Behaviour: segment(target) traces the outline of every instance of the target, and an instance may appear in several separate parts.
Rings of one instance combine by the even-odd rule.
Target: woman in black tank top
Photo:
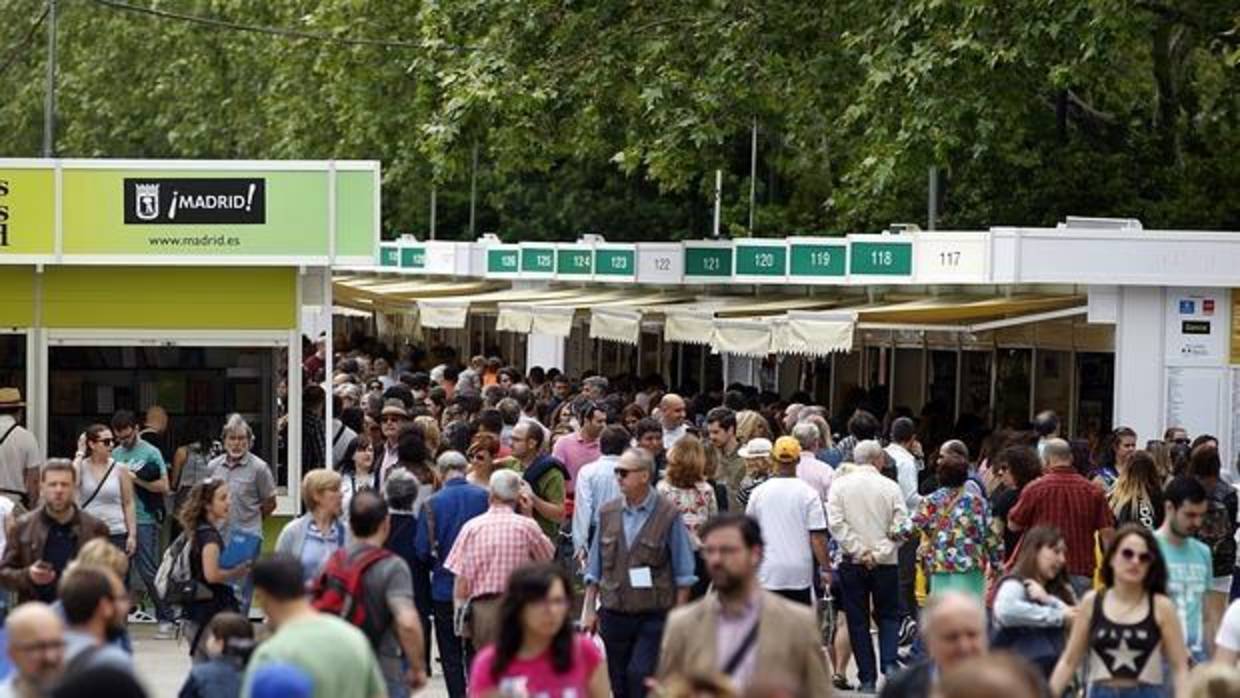
[[[1052,695],[1061,695],[1083,659],[1088,661],[1089,697],[1094,698],[1157,698],[1167,695],[1164,665],[1171,667],[1177,695],[1181,694],[1182,685],[1188,669],[1188,657],[1182,630],[1174,604],[1166,594],[1167,569],[1156,540],[1149,530],[1137,524],[1127,524],[1117,532],[1104,557],[1102,571],[1105,588],[1086,595],[1080,605],[1081,613],[1073,626],[1066,650],[1056,666],[1051,679]]]

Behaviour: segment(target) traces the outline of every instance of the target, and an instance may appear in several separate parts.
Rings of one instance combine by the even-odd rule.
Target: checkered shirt
[[[525,563],[550,560],[554,552],[553,546],[533,519],[516,513],[510,507],[493,504],[486,513],[467,522],[461,530],[444,565],[447,570],[468,581],[470,598],[486,595],[501,594],[505,591],[510,574]]]

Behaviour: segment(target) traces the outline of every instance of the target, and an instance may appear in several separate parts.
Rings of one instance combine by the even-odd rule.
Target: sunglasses
[[[1148,552],[1140,552],[1140,553],[1128,548],[1124,548],[1119,551],[1120,555],[1127,561],[1136,561],[1143,565],[1149,564],[1152,560],[1152,555]]]
[[[110,447],[115,445],[115,440],[111,438],[105,439],[98,439],[93,442],[101,444]]]
[[[404,418],[398,416],[392,415],[382,416],[381,421],[383,423],[398,423],[404,421]]]
[[[634,469],[616,468],[614,472],[617,479],[620,480],[624,480],[629,474],[639,472],[638,470]]]

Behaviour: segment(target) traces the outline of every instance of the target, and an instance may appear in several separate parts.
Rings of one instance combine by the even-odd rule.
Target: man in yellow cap
[[[827,524],[822,502],[817,492],[797,476],[797,468],[800,462],[801,448],[795,437],[780,437],[774,444],[771,455],[776,467],[776,476],[758,486],[750,496],[745,512],[759,523],[766,546],[758,577],[763,588],[795,601],[812,606],[815,577],[815,559],[818,564],[818,574],[826,578],[829,574],[829,560],[827,550]]]

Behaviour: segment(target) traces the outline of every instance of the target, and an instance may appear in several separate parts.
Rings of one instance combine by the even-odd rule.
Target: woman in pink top
[[[473,662],[468,689],[470,698],[505,698],[509,696],[535,696],[551,698],[607,698],[611,693],[605,661],[599,649],[588,636],[576,633],[569,618],[571,606],[571,581],[563,570],[552,564],[531,564],[517,569],[511,574],[501,608],[499,641],[482,649]]]

